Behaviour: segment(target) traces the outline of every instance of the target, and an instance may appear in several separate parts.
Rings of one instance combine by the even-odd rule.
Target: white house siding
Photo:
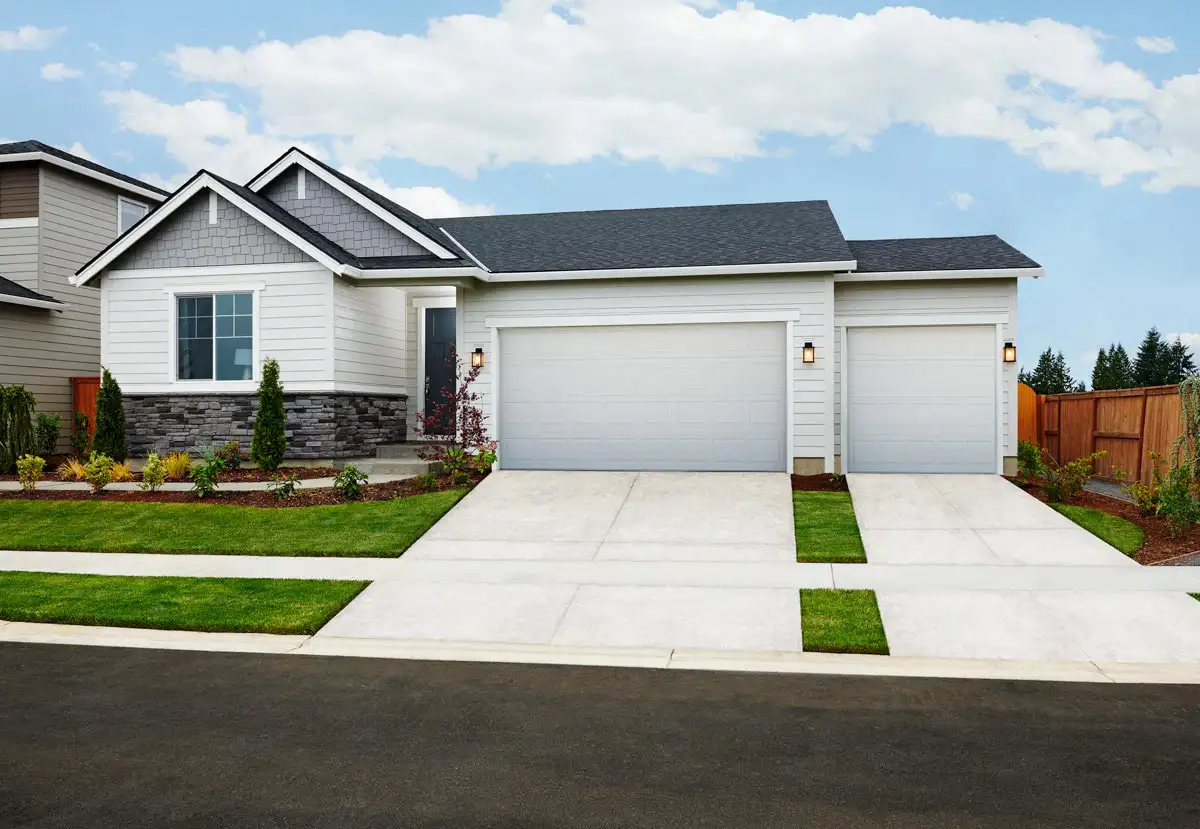
[[[257,349],[260,357],[279,360],[283,384],[294,389],[315,383],[331,391],[334,378],[330,347],[332,342],[333,276],[327,269],[313,263],[237,269],[205,268],[176,269],[168,272],[108,271],[101,277],[105,308],[104,362],[127,394],[187,393],[189,383],[174,383],[175,371],[171,330],[176,311],[169,290],[185,293],[263,286],[258,296]],[[205,391],[253,391],[255,383],[208,383]]]
[[[835,319],[849,321],[857,318],[891,316],[936,317],[948,321],[973,315],[1007,315],[1008,323],[1003,328],[1003,338],[1017,341],[1017,279],[1003,279],[855,282],[835,283]],[[1003,368],[1002,418],[1005,456],[1016,455],[1015,416],[1010,416],[1010,409],[1015,406],[1018,368],[1007,363]],[[837,325],[834,339],[834,411],[835,453],[841,455],[841,326]]]
[[[409,366],[406,357],[406,305],[404,289],[387,287],[357,287],[337,279],[333,284],[334,300],[334,335],[335,379],[339,389],[354,389],[401,394],[407,392]]]
[[[39,228],[36,224],[30,227],[0,227],[0,275],[31,290],[38,291],[38,246]]]
[[[826,455],[828,413],[825,372],[830,370],[828,333],[830,320],[825,275],[800,274],[677,279],[644,278],[640,279],[487,284],[463,292],[460,297],[460,353],[465,354],[481,346],[488,355],[492,349],[491,332],[486,323],[488,318],[684,315],[709,315],[740,312],[796,310],[800,315],[793,328],[794,379],[793,456],[799,458],[824,459]],[[485,411],[491,412],[492,377],[497,355],[490,355],[476,387],[483,396]],[[818,356],[816,364],[803,365],[801,351],[805,341],[813,341]]]

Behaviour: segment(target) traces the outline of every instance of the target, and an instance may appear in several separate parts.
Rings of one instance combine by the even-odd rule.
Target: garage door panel
[[[511,329],[501,331],[500,424],[502,463],[506,468],[555,469],[777,470],[786,469],[785,328],[783,323]]]

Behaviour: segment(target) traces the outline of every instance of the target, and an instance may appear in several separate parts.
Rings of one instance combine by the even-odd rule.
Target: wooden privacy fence
[[[1181,434],[1181,406],[1177,385],[1057,395],[1037,395],[1030,387],[1020,384],[1018,396],[1018,430],[1020,440],[1034,440],[1062,464],[1103,449],[1107,454],[1098,460],[1095,468],[1097,477],[1113,479],[1117,471],[1124,472],[1127,480],[1151,481],[1153,466],[1149,455],[1152,451],[1167,458],[1171,447]]]
[[[72,411],[84,413],[88,418],[90,435],[94,430],[96,415],[96,402],[101,381],[101,377],[71,377],[73,406]],[[73,430],[73,424],[68,422],[65,426],[64,434],[70,435]]]

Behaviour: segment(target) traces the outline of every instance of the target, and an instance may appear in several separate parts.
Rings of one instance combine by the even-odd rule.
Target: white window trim
[[[120,226],[121,220],[122,208],[124,203],[143,208],[145,211],[139,221],[149,214],[151,208],[149,204],[123,195],[118,195],[117,224],[118,233],[123,234],[135,225],[124,228]]]
[[[709,324],[748,322],[785,323],[785,470],[789,475],[795,461],[795,414],[796,392],[795,357],[795,328],[802,315],[801,309],[779,308],[770,311],[718,312],[687,314],[660,314],[487,318],[484,323],[490,330],[490,354],[486,357],[491,375],[491,391],[489,396],[488,415],[492,438],[500,444],[502,437],[502,424],[499,416],[501,383],[500,376],[501,360],[500,331],[507,328],[576,327],[646,325]],[[502,469],[503,450],[494,468]]]
[[[424,380],[426,374],[426,349],[425,345],[426,323],[426,310],[430,308],[456,308],[456,296],[416,296],[411,299],[412,304],[416,311],[417,324],[416,328],[417,346],[416,406],[415,412],[425,412],[425,403]],[[456,312],[456,325],[460,315]],[[456,334],[456,351],[458,346],[458,339]]]
[[[233,393],[256,390],[261,376],[261,303],[260,294],[266,290],[266,283],[242,283],[205,286],[188,285],[163,287],[163,292],[167,297],[169,346],[168,350],[167,381],[170,391],[184,391],[194,393]],[[179,297],[214,295],[219,293],[248,293],[252,295],[253,311],[252,377],[249,381],[187,380],[178,379],[178,306],[177,301]],[[215,357],[214,353],[214,377],[215,373]]]

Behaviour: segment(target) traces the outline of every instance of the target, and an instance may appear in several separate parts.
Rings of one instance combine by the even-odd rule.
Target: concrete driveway
[[[623,585],[522,583],[511,576],[513,562],[635,562],[676,567],[698,562],[795,563],[794,525],[789,477],[781,473],[500,472],[491,475],[404,554],[403,562],[471,562],[472,580],[420,582],[376,581],[326,626],[320,635],[623,647],[687,647],[748,650],[801,650],[799,594],[794,588],[692,587],[664,584],[649,573],[640,583]]]

